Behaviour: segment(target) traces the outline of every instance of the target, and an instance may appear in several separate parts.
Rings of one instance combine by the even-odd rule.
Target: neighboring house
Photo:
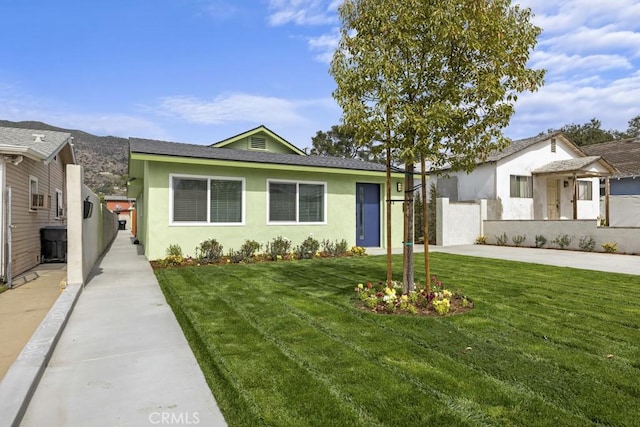
[[[164,258],[169,245],[178,244],[186,255],[195,255],[195,248],[201,241],[214,238],[224,246],[225,253],[231,249],[238,250],[247,238],[264,244],[279,236],[287,238],[296,246],[311,235],[318,240],[346,240],[350,246],[383,247],[386,241],[384,237],[386,213],[385,198],[386,167],[382,165],[351,159],[308,155],[265,127],[261,126],[210,146],[195,145],[131,138],[130,143],[128,196],[136,199],[137,236],[149,259]],[[393,203],[392,208],[392,246],[402,246],[402,203]],[[392,178],[392,199],[401,199],[403,174],[393,173]]]
[[[640,227],[640,138],[626,139],[584,146],[580,148],[588,155],[597,155],[601,156],[615,167],[619,171],[609,179],[610,208],[609,213],[610,218],[609,226],[625,226]],[[606,196],[606,180],[600,180],[600,196]],[[606,198],[602,198],[601,207],[602,216],[606,216]]]
[[[134,235],[136,234],[135,217],[135,199],[122,196],[109,195],[103,197],[107,208],[118,215],[118,219],[124,225],[126,229],[131,230]]]
[[[75,163],[71,134],[61,132],[0,127],[0,199],[1,203],[0,218],[1,229],[0,238],[0,269],[2,278],[6,281],[32,268],[41,262],[41,240],[40,229],[45,226],[66,224],[66,212],[65,177],[66,165]]]
[[[441,171],[431,173],[432,180],[437,182],[437,192],[439,197],[448,197],[451,202],[476,201],[487,198],[487,220],[542,220],[565,219],[595,219],[599,216],[598,178],[608,176],[615,173],[615,168],[599,156],[587,156],[559,131],[530,138],[514,141],[502,151],[492,153],[470,173]]]

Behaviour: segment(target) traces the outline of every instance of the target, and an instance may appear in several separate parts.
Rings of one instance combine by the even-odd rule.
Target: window
[[[29,209],[32,210],[41,209],[45,207],[45,199],[44,195],[38,193],[38,180],[36,177],[30,176],[29,181]]]
[[[239,224],[243,223],[244,180],[236,178],[223,178],[215,177],[209,178],[172,176],[172,215],[171,222],[176,223],[234,224]]]
[[[268,214],[268,222],[318,223],[323,223],[325,220],[325,192],[326,184],[322,183],[286,182],[280,182],[270,181],[268,184],[268,201],[269,205]]]
[[[510,197],[515,198],[533,198],[532,183],[532,176],[526,176],[510,175]]]
[[[61,190],[55,189],[56,193],[55,208],[56,208],[55,213],[55,217],[58,218],[62,218],[64,215],[63,193]]]
[[[577,182],[578,200],[593,200],[592,193],[592,182],[590,181],[582,181],[580,180]]]

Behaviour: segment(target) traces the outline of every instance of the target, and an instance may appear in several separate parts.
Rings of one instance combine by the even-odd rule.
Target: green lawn
[[[640,277],[433,253],[431,257],[433,272],[451,290],[460,289],[474,301],[475,308],[467,314],[435,318],[377,315],[357,310],[352,304],[356,283],[385,279],[385,257],[347,258],[157,270],[157,277],[186,334],[219,405],[229,425],[321,426],[488,425],[577,426],[594,425],[631,426],[640,424]],[[401,278],[400,259],[395,257],[396,277]],[[417,279],[424,280],[418,269]]]

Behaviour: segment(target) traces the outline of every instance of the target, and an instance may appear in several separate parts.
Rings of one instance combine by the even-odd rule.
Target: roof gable
[[[586,155],[563,134],[559,130],[551,133],[543,134],[528,138],[512,141],[511,144],[501,151],[490,152],[485,162],[493,162],[507,158],[537,144],[550,140],[554,138],[564,143],[579,157]]]
[[[38,161],[50,162],[61,150],[68,146],[69,154],[65,156],[70,163],[75,163],[75,158],[71,144],[71,134],[66,132],[62,132],[46,130],[40,130],[5,127],[0,127],[0,152],[7,154],[22,155]]]
[[[275,153],[306,155],[306,153],[261,124],[260,126],[232,137],[226,139],[213,144],[209,147],[222,148],[226,148],[242,150],[252,150]]]
[[[580,147],[582,151],[588,155],[592,155],[601,156],[615,167],[619,172],[614,176],[623,177],[640,176],[640,139],[636,138],[617,140],[603,143],[588,145]]]

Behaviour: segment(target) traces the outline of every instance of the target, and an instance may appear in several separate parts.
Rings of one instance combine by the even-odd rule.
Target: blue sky
[[[336,85],[328,72],[330,56],[337,42],[337,0],[114,0],[106,1],[48,0],[0,1],[0,118],[14,121],[34,120],[102,135],[149,138],[201,144],[216,142],[263,124],[298,147],[307,147],[318,130],[326,131],[339,122],[341,112],[331,95]],[[534,10],[534,22],[544,30],[530,62],[533,68],[547,68],[546,84],[538,93],[520,95],[512,121],[505,134],[513,139],[530,136],[570,123],[584,123],[596,116],[606,129],[626,130],[628,120],[640,114],[640,0],[523,0],[518,3]]]

